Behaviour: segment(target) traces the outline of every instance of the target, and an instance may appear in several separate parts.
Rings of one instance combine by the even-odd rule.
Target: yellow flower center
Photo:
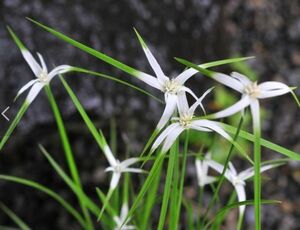
[[[232,182],[234,186],[235,185],[245,185],[245,181],[241,179],[238,177],[234,177]]]
[[[257,86],[257,82],[254,82],[246,86],[244,92],[245,90],[245,93],[254,98],[257,98],[260,94],[260,89],[258,85]]]
[[[179,121],[180,125],[186,128],[189,127],[192,121],[193,115],[187,114],[180,116]]]
[[[121,161],[117,160],[117,164],[113,167],[115,171],[115,172],[120,173],[122,172],[122,168],[120,164],[120,162]]]
[[[40,82],[44,82],[42,83],[48,82],[48,73],[44,71],[43,70],[39,76],[39,78],[38,78]]]
[[[172,94],[176,94],[181,86],[182,85],[175,81],[177,80],[174,79],[170,79],[172,80],[167,80],[164,87],[165,92]]]

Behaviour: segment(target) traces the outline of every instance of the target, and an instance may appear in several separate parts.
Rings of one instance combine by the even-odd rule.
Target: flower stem
[[[253,100],[250,105],[252,117],[253,126],[254,138],[254,206],[255,224],[255,228],[256,230],[260,230],[261,228],[261,177],[260,173],[261,159],[261,148],[260,141],[261,135],[260,114],[260,110],[259,101],[257,100]]]
[[[58,128],[67,161],[72,177],[77,187],[82,191],[82,187],[79,175],[76,164],[70,144],[64,125],[59,109],[52,92],[50,86],[46,86],[45,88],[51,107],[53,111],[54,115]],[[82,200],[80,196],[77,196],[84,216],[86,221],[86,229],[90,230],[94,229],[90,215],[84,201]]]
[[[29,106],[29,102],[28,104],[26,100],[22,105],[16,116],[12,122],[8,129],[2,138],[0,144],[0,149],[1,151],[7,141],[18,124],[27,110]]]
[[[187,155],[189,139],[189,130],[186,131],[186,132],[184,144],[183,159],[182,163],[181,176],[179,191],[179,195],[178,199],[177,210],[175,221],[175,228],[172,229],[178,229],[178,222],[180,214],[182,199],[184,183],[184,180],[186,171]]]
[[[168,167],[167,172],[165,186],[164,190],[163,199],[160,215],[158,227],[158,228],[156,229],[161,230],[164,228],[164,225],[166,217],[168,205],[170,196],[172,180],[173,176],[175,162],[176,158],[176,154],[178,154],[178,151],[176,142],[174,143],[170,151],[170,155],[168,163]]]
[[[261,210],[261,177],[260,173],[261,155],[261,151],[260,140],[261,134],[260,127],[259,123],[254,126],[259,125],[256,127],[254,127],[255,142],[254,143],[254,168],[255,172],[254,179],[254,197],[255,217],[255,228],[256,230],[260,230],[261,228],[261,218],[260,214]]]
[[[229,161],[230,161],[231,155],[233,151],[235,146],[232,143],[231,146],[225,162],[224,167],[224,168],[221,175],[218,183],[217,186],[216,190],[214,192],[213,197],[209,203],[208,207],[204,215],[203,221],[205,221],[210,209],[211,209],[218,196],[219,192],[219,191],[221,188],[222,184],[225,179],[225,173],[227,169]],[[243,121],[243,117],[242,115],[239,121],[238,127],[234,136],[233,141],[236,141],[237,137],[238,139],[239,134]]]

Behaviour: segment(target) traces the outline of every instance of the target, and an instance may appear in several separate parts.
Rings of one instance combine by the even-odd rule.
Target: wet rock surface
[[[113,1],[105,0],[99,1],[67,0],[41,1],[2,0],[0,6],[0,109],[10,106],[9,116],[13,116],[17,111],[24,97],[13,104],[13,99],[19,88],[32,78],[32,74],[4,27],[10,25],[31,51],[40,52],[50,66],[56,64],[70,64],[109,74],[131,82],[159,96],[160,94],[140,82],[93,57],[61,41],[27,21],[24,17],[31,17],[55,28],[76,39],[141,70],[152,73],[142,50],[131,27],[136,27],[145,39],[167,75],[174,76],[184,69],[172,57],[183,57],[198,63],[230,57],[237,54],[244,56],[253,55],[257,58],[249,63],[258,73],[262,80],[278,80],[294,86],[300,86],[300,60],[300,5],[298,0],[283,1],[279,0],[217,1],[209,0],[169,1],[171,0],[143,2],[136,0]],[[139,151],[154,127],[162,111],[163,106],[149,98],[123,86],[107,80],[85,75],[69,74],[66,78],[97,125],[108,132],[110,118],[114,117],[117,121],[119,133],[128,134],[133,152]],[[37,143],[43,144],[55,158],[66,168],[64,157],[55,123],[45,93],[41,94],[27,112],[25,117],[1,154],[0,168],[2,173],[34,179],[56,190],[74,204],[77,198],[71,196],[68,189],[50,167],[37,148]],[[0,200],[12,209],[34,229],[69,229],[78,229],[72,218],[54,201],[42,194],[22,186],[0,181]],[[58,79],[51,83],[66,123],[84,184],[88,194],[94,194],[94,187],[107,182],[107,177],[103,177],[104,160],[92,138],[89,134]],[[300,165],[296,162],[267,174],[271,180],[266,182],[263,193],[265,197],[286,201],[278,207],[265,206],[263,216],[265,229],[299,229],[299,175]],[[275,142],[300,153],[300,113],[289,95],[280,98],[267,100],[262,103],[272,114],[264,123],[264,135]],[[191,84],[199,84],[198,95],[210,86],[211,82],[200,77],[191,80]],[[0,212],[0,224],[7,225],[13,224]],[[245,218],[249,227],[253,218],[250,212]],[[7,123],[1,119],[1,132],[7,127]],[[229,72],[231,68],[223,67],[222,71]],[[268,156],[273,153],[265,151]],[[120,149],[120,154],[126,150]],[[253,192],[249,189],[250,197]]]

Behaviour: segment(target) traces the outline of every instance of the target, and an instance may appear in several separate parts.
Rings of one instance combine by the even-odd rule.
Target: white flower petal
[[[238,197],[238,201],[241,202],[246,201],[246,196],[245,187],[243,186],[244,185],[238,184],[234,186]],[[240,216],[244,215],[245,207],[245,205],[243,205],[239,206],[239,208]]]
[[[260,89],[265,91],[282,89],[289,89],[289,86],[283,83],[275,81],[268,81],[264,82],[258,85]]]
[[[48,73],[48,70],[44,60],[41,54],[39,53],[37,53],[38,56],[40,60],[42,68],[45,73]]]
[[[199,181],[199,186],[202,187],[208,184],[210,184],[218,180],[216,179],[218,178],[211,176],[205,176],[202,181]]]
[[[177,105],[178,111],[180,116],[183,116],[188,112],[189,108],[188,102],[187,100],[186,93],[184,91],[177,93]]]
[[[165,139],[174,129],[180,126],[180,124],[178,123],[174,123],[170,125],[164,130],[162,132],[156,139],[151,148],[151,152],[150,150],[151,154]]]
[[[127,216],[128,212],[128,206],[126,202],[124,203],[123,204],[121,208],[120,219],[125,220]]]
[[[197,100],[198,98],[192,90],[187,87],[183,86],[180,88],[180,92],[183,91],[188,93]]]
[[[121,175],[121,173],[117,172],[113,172],[113,173],[110,184],[110,190],[114,190],[117,186],[119,182]]]
[[[208,128],[207,128],[197,125],[198,124],[194,122],[196,121],[192,121],[191,126],[190,124],[190,128],[198,131],[205,132],[212,132],[212,130]]]
[[[127,225],[126,228],[124,230],[135,230],[136,229],[136,227],[132,225]],[[123,230],[123,229],[122,229]]]
[[[125,168],[126,168],[131,165],[139,161],[139,158],[130,158],[128,159],[127,159],[121,162],[120,165]]]
[[[42,70],[41,66],[38,64],[32,55],[28,50],[21,50],[23,56],[26,61],[30,67],[36,77],[37,77],[41,74]]]
[[[35,79],[30,81],[22,87],[18,92],[17,95],[14,100],[15,100],[25,91],[35,83],[39,80],[37,79]]]
[[[159,83],[158,79],[148,74],[142,72],[138,72],[137,77],[137,78],[141,80],[147,84],[161,91],[163,91],[164,90],[162,85]]]
[[[241,93],[243,93],[244,89],[244,87],[242,83],[234,78],[225,74],[219,73],[215,73],[217,74],[212,75],[212,78],[220,83],[237,91]]]
[[[70,70],[72,67],[68,65],[62,65],[55,67],[48,75],[49,81],[51,81],[53,77],[55,77],[57,75],[65,73],[69,71],[70,71]]]
[[[238,112],[243,110],[245,108],[250,104],[250,99],[248,95],[245,95],[237,102],[231,106],[225,109],[220,111],[213,114],[212,115],[215,119],[217,118],[221,118],[230,116]]]
[[[171,94],[166,97],[166,103],[164,111],[160,120],[158,123],[157,128],[159,130],[161,130],[166,124],[168,122],[175,111],[177,102],[177,95],[176,95]]]
[[[45,85],[43,83],[37,82],[32,86],[32,87],[29,92],[27,96],[26,101],[30,104],[31,104],[41,90]]]
[[[121,171],[123,172],[138,173],[145,173],[146,171],[142,169],[138,168],[126,168]]]
[[[232,72],[231,75],[232,77],[238,80],[245,86],[246,86],[252,83],[249,79],[249,78],[244,75],[237,72]]]
[[[180,126],[177,127],[171,132],[169,134],[166,138],[162,148],[162,152],[165,153],[169,150],[177,138],[184,130],[184,128]]]
[[[189,113],[188,111],[189,114],[194,114],[195,110],[197,107],[197,106],[201,105],[200,106],[205,114],[205,110],[202,104],[202,100],[204,99],[206,95],[212,91],[214,87],[213,87],[209,89],[204,92],[202,96],[198,99],[197,100],[189,109]]]
[[[205,156],[205,158],[202,162],[202,166],[203,172],[205,172],[206,175],[208,173],[209,165],[207,164],[207,160],[210,160],[211,159],[211,155],[209,151]]]
[[[232,139],[217,122],[212,121],[203,119],[201,120],[196,120],[192,121],[192,124],[202,128],[206,128],[212,130],[216,132],[220,135],[226,139],[230,141],[232,141]]]
[[[208,171],[208,165],[206,161],[206,160],[201,161],[198,159],[196,159],[195,163],[196,167],[197,177],[199,186],[202,187],[208,184],[212,183],[216,181],[216,178],[211,176],[209,176],[207,175]]]
[[[109,146],[105,143],[105,147],[104,145],[103,151],[110,165],[113,166],[117,165],[117,163],[116,159],[113,154]]]
[[[239,173],[238,177],[245,181],[246,180],[254,176],[255,172],[254,174],[254,168],[253,167],[249,168]],[[279,165],[273,164],[267,164],[269,165],[265,165],[260,168],[260,171],[261,173],[270,169],[277,167]]]
[[[198,159],[196,159],[195,164],[197,177],[198,179],[198,181],[200,181],[202,176],[204,172],[202,165],[202,161]]]
[[[190,69],[185,70],[180,74],[176,77],[176,81],[180,83],[180,84],[184,84],[188,79],[198,72],[198,71],[193,68],[188,68]]]
[[[230,171],[232,175],[236,176],[237,174],[237,172],[235,168],[232,163],[233,162],[229,162],[228,165]]]
[[[268,98],[283,95],[291,92],[291,90],[289,86],[283,83],[274,81],[269,81],[259,84],[259,88],[261,91],[259,95],[258,94],[258,98]]]
[[[159,81],[162,83],[170,79],[167,77],[166,77],[157,61],[153,55],[148,47],[144,46],[143,45],[143,49],[148,60]]]
[[[259,101],[256,99],[252,99],[250,103],[251,112],[252,116],[254,130],[255,129],[260,127],[260,112]]]
[[[282,89],[278,90],[266,91],[261,91],[261,92],[258,96],[257,98],[261,99],[265,98],[269,98],[283,95],[291,92],[291,89]]]
[[[108,166],[105,170],[105,172],[114,171],[115,171],[115,168],[111,166],[109,168]]]
[[[207,160],[207,163],[209,166],[220,174],[222,174],[223,170],[224,170],[224,166],[217,162],[212,160]],[[225,172],[224,177],[225,175],[225,179],[226,177],[228,181],[232,182],[233,177],[232,176],[231,172],[227,169]]]

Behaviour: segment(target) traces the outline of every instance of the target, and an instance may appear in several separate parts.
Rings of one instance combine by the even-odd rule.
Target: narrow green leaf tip
[[[193,63],[181,58],[174,57],[175,60],[184,65],[188,67],[193,68],[197,70],[201,73],[207,76],[211,77],[214,73],[214,72],[203,68]]]
[[[22,50],[27,50],[27,48],[25,46],[13,31],[8,25],[7,28],[7,29],[14,41],[22,52]]]
[[[142,47],[148,49],[147,45],[146,44],[141,36],[136,29],[136,28],[133,27],[134,32],[135,32]]]

